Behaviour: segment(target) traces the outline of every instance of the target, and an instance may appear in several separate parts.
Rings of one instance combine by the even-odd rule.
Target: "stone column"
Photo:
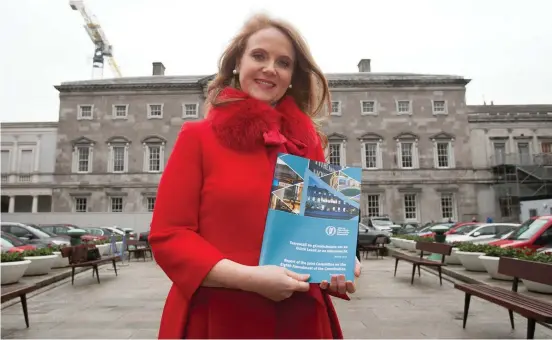
[[[32,204],[32,213],[37,213],[38,207],[38,197],[37,195],[33,195]]]
[[[13,213],[14,212],[15,200],[15,196],[9,196],[9,207],[8,211],[9,213]]]

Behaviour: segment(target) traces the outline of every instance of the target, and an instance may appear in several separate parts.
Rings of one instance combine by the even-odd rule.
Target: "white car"
[[[479,243],[482,241],[484,241],[497,238],[497,235],[503,235],[507,233],[520,226],[520,224],[506,223],[484,223],[486,224],[470,225],[464,226],[456,230],[455,234],[446,235],[446,242],[475,242]]]

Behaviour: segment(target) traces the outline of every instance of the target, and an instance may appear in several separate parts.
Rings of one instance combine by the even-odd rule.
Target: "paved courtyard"
[[[400,263],[397,278],[393,278],[393,261],[387,258],[383,260],[363,260],[363,275],[358,284],[358,291],[350,302],[335,300],[346,338],[525,338],[526,324],[524,319],[516,316],[516,331],[510,329],[507,310],[473,298],[467,329],[462,329],[463,294],[455,290],[451,283],[445,282],[441,288],[438,278],[422,270],[422,278],[416,278],[414,286],[410,285],[411,266]],[[69,282],[28,299],[31,328],[25,329],[20,303],[2,309],[2,339],[15,338],[129,338],[138,339],[155,338],[164,301],[170,282],[156,265],[151,262],[134,262],[121,269],[118,277],[104,266],[100,272],[102,283],[98,285],[90,272],[80,273],[73,287]],[[552,338],[552,330],[537,325],[536,338]]]

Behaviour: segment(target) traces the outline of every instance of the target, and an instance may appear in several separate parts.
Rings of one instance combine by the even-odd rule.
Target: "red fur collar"
[[[316,134],[310,118],[300,110],[291,96],[285,96],[274,108],[266,103],[251,97],[244,92],[227,86],[219,95],[219,100],[223,101],[232,100],[221,105],[211,108],[207,116],[218,139],[225,146],[238,151],[251,151],[263,146],[285,144],[289,152],[301,155],[305,153],[308,146],[314,145]]]

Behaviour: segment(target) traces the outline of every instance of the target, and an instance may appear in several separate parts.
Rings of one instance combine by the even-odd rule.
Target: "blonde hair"
[[[233,71],[244,53],[249,37],[258,31],[267,28],[276,28],[286,35],[292,43],[296,53],[296,59],[292,79],[292,88],[287,91],[295,100],[299,108],[310,117],[321,140],[324,148],[327,144],[327,138],[320,128],[320,124],[331,108],[330,93],[327,80],[325,76],[314,60],[306,42],[297,30],[287,22],[271,18],[264,14],[257,14],[250,18],[224,51],[219,61],[219,69],[216,76],[208,86],[205,112],[209,111],[209,107],[220,104],[217,100],[218,95],[223,88],[228,86],[237,87]]]

